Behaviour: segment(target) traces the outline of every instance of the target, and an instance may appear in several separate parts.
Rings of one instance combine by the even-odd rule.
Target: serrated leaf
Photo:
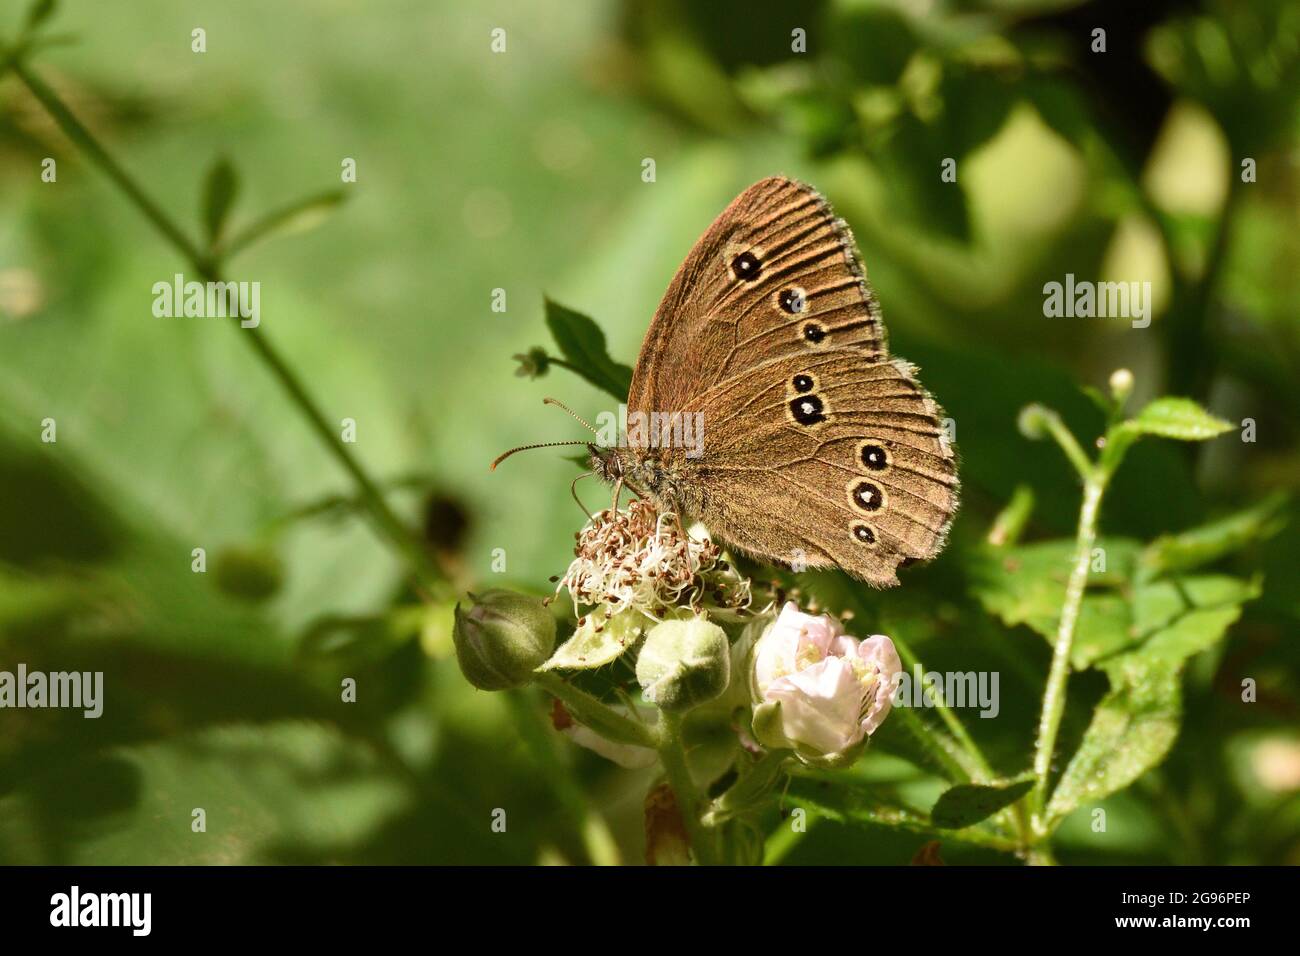
[[[1191,399],[1176,397],[1164,397],[1152,401],[1134,418],[1124,423],[1121,427],[1136,434],[1146,434],[1187,441],[1197,441],[1210,439],[1232,429],[1233,425],[1211,414]]]
[[[971,592],[985,608],[1009,626],[1024,624],[1034,629],[1050,641],[1054,639],[1076,546],[1072,539],[1060,539],[1012,548],[988,548],[978,551],[970,568]],[[1096,542],[1094,560],[1104,560],[1105,569],[1092,570],[1076,641],[1090,641],[1094,625],[1106,629],[1115,618],[1113,602],[1108,602],[1102,588],[1123,586],[1129,582],[1140,546],[1136,540],[1124,538],[1102,538]]]
[[[319,225],[339,206],[346,200],[347,195],[342,189],[334,189],[298,200],[271,212],[255,221],[229,240],[224,247],[225,256],[231,256],[259,242],[285,235],[307,231]]]
[[[585,623],[576,629],[573,635],[556,649],[552,656],[537,670],[544,671],[560,669],[571,670],[595,669],[614,661],[639,640],[651,622],[642,615],[632,610],[624,610],[606,621],[602,609],[598,608],[586,616]]]
[[[959,829],[971,826],[989,817],[1018,800],[1032,789],[1034,781],[1030,778],[1003,785],[959,784],[942,793],[931,810],[931,820],[935,826],[947,829]]]
[[[591,318],[556,303],[548,298],[545,302],[546,323],[571,370],[621,401],[627,400],[633,369],[615,361],[609,356],[604,333]]]
[[[1058,820],[1083,804],[1092,804],[1127,786],[1163,759],[1177,736],[1181,715],[1180,670],[1149,666],[1129,653],[1108,670],[1113,687],[1098,705],[1078,749],[1070,761],[1049,802],[1048,816]]]
[[[1058,819],[1086,802],[1095,802],[1128,785],[1162,760],[1176,738],[1181,714],[1180,674],[1187,659],[1217,643],[1240,615],[1241,603],[1259,595],[1259,584],[1223,576],[1202,576],[1139,586],[1134,601],[1134,640],[1142,642],[1133,649],[1101,659],[1096,666],[1107,674],[1112,688],[1094,712],[1093,719],[1049,803],[1049,816]]]
[[[1108,671],[1114,667],[1126,667],[1135,661],[1143,666],[1176,670],[1190,657],[1213,646],[1225,636],[1227,630],[1240,616],[1242,603],[1260,596],[1259,581],[1244,581],[1233,577],[1208,575],[1160,582],[1139,587],[1135,597],[1135,628],[1143,637],[1141,645],[1113,661],[1103,661],[1099,666]]]
[[[238,179],[236,171],[227,158],[221,157],[211,167],[205,179],[203,204],[204,224],[210,244],[215,244],[220,236],[238,191]]]
[[[1184,571],[1210,563],[1253,542],[1273,535],[1285,525],[1285,518],[1281,512],[1289,500],[1285,494],[1278,493],[1253,506],[1213,522],[1173,535],[1162,536],[1150,544],[1139,557],[1139,572],[1146,578],[1177,571]]]

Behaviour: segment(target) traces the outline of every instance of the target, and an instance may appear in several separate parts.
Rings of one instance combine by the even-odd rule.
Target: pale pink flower
[[[752,676],[755,701],[754,733],[766,747],[790,747],[807,759],[851,760],[869,735],[875,732],[890,710],[896,679],[903,667],[891,639],[879,634],[862,640],[845,634],[842,625],[830,616],[805,614],[789,601],[755,645]]]

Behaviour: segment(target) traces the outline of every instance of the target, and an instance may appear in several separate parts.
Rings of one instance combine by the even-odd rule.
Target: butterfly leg
[[[571,495],[579,507],[587,517],[589,521],[594,521],[594,517],[585,507],[581,500],[577,495],[576,490],[577,483],[584,478],[594,475],[594,472],[588,471],[577,476],[571,484]]]

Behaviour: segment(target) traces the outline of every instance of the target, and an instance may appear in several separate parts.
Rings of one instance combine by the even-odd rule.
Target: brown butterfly
[[[934,557],[942,548],[959,500],[955,456],[941,426],[942,410],[915,379],[916,368],[889,355],[879,305],[867,280],[850,231],[813,188],[775,176],[756,183],[734,199],[696,243],[668,287],[644,339],[628,395],[628,421],[676,416],[701,424],[703,440],[692,446],[629,432],[618,447],[591,446],[593,469],[607,480],[625,483],[664,510],[695,519],[734,548],[770,562],[814,568],[836,566],[876,586],[895,586],[900,563]]]

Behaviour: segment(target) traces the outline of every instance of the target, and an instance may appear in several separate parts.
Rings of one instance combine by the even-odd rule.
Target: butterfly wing
[[[629,393],[629,410],[685,409],[703,390],[762,360],[797,352],[811,336],[825,346],[854,346],[866,357],[883,357],[887,352],[878,304],[868,287],[847,226],[833,215],[826,200],[809,187],[779,176],[760,181],[743,192],[725,209],[696,243],[670,283],[645,336]],[[757,272],[746,272],[749,256],[757,263]]]
[[[941,550],[957,503],[958,483],[953,453],[941,430],[941,410],[915,380],[915,369],[899,359],[865,362],[855,349],[833,349],[815,354],[786,356],[754,366],[713,387],[701,400],[704,416],[703,455],[682,461],[682,482],[702,491],[692,499],[704,524],[739,549],[788,564],[841,568],[878,586],[897,584],[896,569],[904,561],[931,558]]]
[[[813,189],[781,177],[756,183],[737,198],[699,240],[674,278],[648,332],[629,392],[629,412],[700,412],[703,417],[703,449],[696,456],[674,448],[655,450],[651,467],[661,469],[677,503],[732,545],[766,559],[812,567],[835,565],[876,585],[897,584],[896,568],[906,560],[931,558],[941,550],[958,499],[954,453],[942,434],[940,408],[917,383],[913,367],[889,357],[878,303],[867,284],[850,232]]]

